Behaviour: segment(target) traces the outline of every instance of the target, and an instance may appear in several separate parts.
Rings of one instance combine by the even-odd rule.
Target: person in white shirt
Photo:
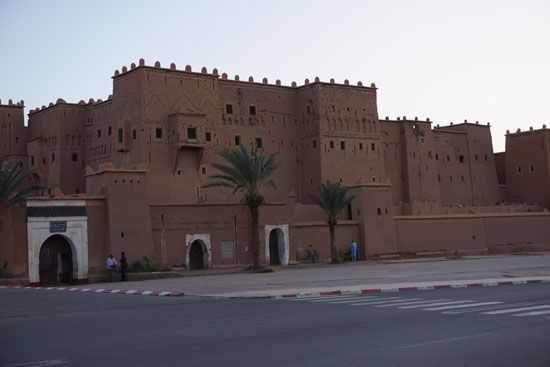
[[[118,265],[117,260],[112,256],[114,255],[110,254],[106,261],[107,275],[107,280],[108,282],[112,282],[113,278],[113,273],[114,275],[117,271]]]

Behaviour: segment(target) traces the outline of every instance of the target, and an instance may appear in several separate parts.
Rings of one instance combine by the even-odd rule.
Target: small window
[[[465,180],[463,175],[461,175],[461,181],[464,182]]]
[[[346,141],[341,141],[340,145],[341,149],[341,150],[345,150],[346,147],[344,146],[346,145],[345,142]]]
[[[258,148],[262,148],[263,146],[263,142],[262,138],[255,138],[256,147]]]
[[[535,169],[534,165],[530,165],[529,170],[530,173],[534,173]]]
[[[137,133],[136,129],[133,129],[132,134],[133,141],[134,140],[138,139],[137,138]]]
[[[206,175],[206,167],[202,167],[201,171],[202,173],[202,175]]]
[[[441,178],[439,174],[437,176],[438,182],[441,182]]]
[[[378,215],[382,215],[382,208],[380,207],[377,208],[377,213]]]
[[[241,137],[239,136],[235,136],[234,139],[234,145],[237,146],[241,144]]]
[[[249,105],[249,112],[251,116],[257,115],[256,114],[256,106],[251,105],[250,107]]]
[[[478,161],[478,156],[476,153],[474,156],[475,161]]]
[[[334,149],[334,141],[330,141],[329,144],[330,148],[333,149]]]
[[[226,114],[233,114],[233,105],[231,104],[226,104]]]
[[[162,128],[158,128],[158,126],[155,130],[155,135],[157,139],[162,139],[163,132]]]
[[[16,137],[15,140],[16,143],[20,142],[19,141],[19,137]]]
[[[432,158],[432,152],[430,151],[428,151],[428,158]]]
[[[43,158],[42,160],[42,164],[45,165],[46,165],[46,158]]]
[[[488,156],[486,153],[484,156],[484,160],[487,161],[488,161]]]
[[[448,154],[446,158],[447,158],[447,161],[450,161],[450,157]]]
[[[359,143],[359,150],[363,150],[363,143]]]
[[[335,105],[331,105],[332,110],[334,113],[335,109]]]
[[[453,182],[453,178],[451,174],[449,177],[450,182]]]
[[[190,139],[197,139],[197,128],[193,127],[189,127],[188,129],[187,127],[187,138]]]
[[[371,150],[374,151],[375,149],[375,143],[371,143]]]
[[[110,126],[108,126],[108,134],[109,136],[112,135],[112,127]]]
[[[210,132],[206,132],[205,135],[205,140],[208,142],[212,141],[211,140],[211,134]]]
[[[437,162],[439,159],[439,155],[437,154],[435,154],[435,158]]]
[[[123,143],[123,130],[122,128],[118,128],[117,133],[118,143]]]
[[[460,155],[459,157],[459,161],[460,163],[464,163],[464,155]],[[477,161],[477,155],[475,156],[476,158]]]
[[[347,205],[347,218],[348,220],[352,220],[353,218],[352,206],[351,203]]]
[[[307,106],[306,109],[308,114],[312,113],[311,112],[311,106]]]
[[[51,158],[52,162],[55,162],[55,153],[52,153],[52,160]]]
[[[101,138],[101,129],[98,129],[97,132],[97,137],[100,138]]]
[[[317,144],[316,140],[312,140],[312,148],[316,148]]]
[[[31,157],[31,166],[34,166],[35,162],[34,156],[31,155],[30,159]]]
[[[522,172],[521,167],[522,166],[517,166],[516,171],[516,173],[520,174]]]
[[[72,155],[72,161],[74,162],[78,162],[78,154],[74,153]]]

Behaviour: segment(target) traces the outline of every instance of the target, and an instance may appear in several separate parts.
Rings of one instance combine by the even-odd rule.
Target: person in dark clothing
[[[127,281],[127,273],[128,263],[125,254],[125,252],[121,252],[121,257],[119,261],[121,278],[121,282]]]

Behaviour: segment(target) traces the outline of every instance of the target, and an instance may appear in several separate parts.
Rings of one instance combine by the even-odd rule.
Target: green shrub
[[[12,275],[10,271],[9,270],[7,261],[5,261],[3,265],[0,269],[0,279],[7,279],[12,277]]]
[[[270,273],[274,271],[273,269],[267,267],[261,266],[258,268],[254,268],[251,264],[251,266],[246,267],[242,270],[243,272],[258,273]]]
[[[172,270],[168,267],[155,265],[154,261],[151,257],[143,256],[142,259],[135,261],[129,266],[127,271],[131,273],[150,272],[162,272]]]

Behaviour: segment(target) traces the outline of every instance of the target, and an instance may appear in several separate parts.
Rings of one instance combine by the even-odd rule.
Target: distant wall
[[[321,259],[329,259],[331,255],[330,252],[330,235],[328,225],[323,221],[316,222],[297,222],[291,230],[291,237],[290,260],[303,260],[305,250],[310,244],[313,249],[320,251]],[[339,251],[345,252],[349,251],[351,241],[356,241],[359,246],[359,254],[364,254],[364,243],[361,243],[361,233],[359,223],[355,221],[339,221],[335,233],[336,246]]]
[[[492,246],[530,244],[550,244],[550,213],[497,213],[493,214],[430,216],[405,216],[395,217],[395,223],[397,238],[397,252],[420,252],[445,250],[449,251],[456,250],[462,251],[484,249]]]

